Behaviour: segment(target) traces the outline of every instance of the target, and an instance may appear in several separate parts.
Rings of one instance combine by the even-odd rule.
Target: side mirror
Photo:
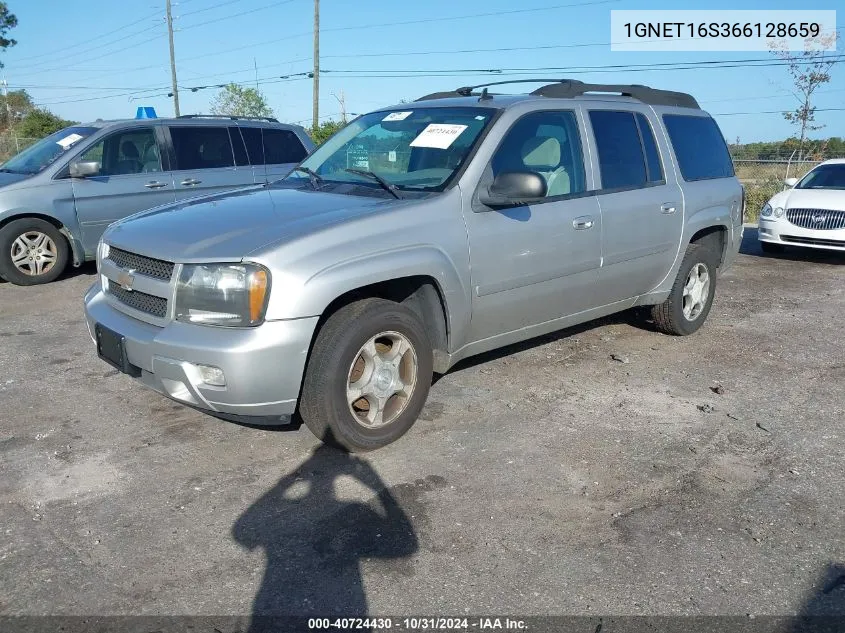
[[[545,197],[547,193],[547,185],[543,177],[534,172],[504,172],[497,175],[488,189],[479,195],[480,202],[487,206],[496,207],[513,206],[528,203]]]
[[[784,184],[788,187],[793,187],[797,184],[798,180],[797,178],[787,178],[784,180]]]
[[[69,175],[73,178],[84,178],[99,175],[101,168],[101,163],[94,161],[88,162],[75,162],[70,164],[69,169]]]

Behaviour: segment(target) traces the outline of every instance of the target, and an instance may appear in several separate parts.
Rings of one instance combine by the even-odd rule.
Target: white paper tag
[[[396,162],[397,158],[397,154],[395,150],[392,150],[388,152],[388,161],[391,162]]]
[[[429,124],[410,144],[411,147],[419,147],[447,149],[468,126],[456,124]]]
[[[382,121],[400,121],[405,119],[412,114],[412,111],[403,111],[399,112],[392,112],[382,119]]]
[[[58,144],[64,149],[67,150],[70,146],[83,138],[80,134],[73,133],[55,142]]]

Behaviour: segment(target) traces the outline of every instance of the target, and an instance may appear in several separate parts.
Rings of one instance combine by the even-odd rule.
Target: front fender
[[[450,347],[460,346],[466,334],[470,318],[470,296],[468,287],[464,284],[453,261],[443,250],[431,245],[415,245],[381,251],[363,256],[334,263],[314,274],[301,283],[294,278],[287,278],[283,275],[274,275],[271,299],[267,315],[268,320],[311,317],[321,315],[335,299],[356,289],[381,282],[412,276],[428,276],[434,280],[443,298],[447,325],[450,336]]]

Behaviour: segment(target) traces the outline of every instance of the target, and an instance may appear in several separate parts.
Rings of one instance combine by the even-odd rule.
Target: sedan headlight
[[[182,269],[177,285],[175,304],[176,320],[207,325],[238,327],[256,326],[263,322],[269,295],[270,275],[266,269],[256,264],[217,264],[189,265],[185,264]]]
[[[771,206],[767,203],[762,207],[761,213],[761,217],[771,217],[773,212],[773,210]]]

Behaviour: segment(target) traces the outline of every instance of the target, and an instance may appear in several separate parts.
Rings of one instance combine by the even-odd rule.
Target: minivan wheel
[[[425,328],[414,312],[398,303],[376,298],[368,298],[344,306],[328,318],[318,333],[307,365],[299,409],[303,421],[318,438],[327,443],[352,452],[363,452],[380,448],[397,440],[409,430],[416,420],[427,398],[433,372],[433,352]]]
[[[13,284],[25,286],[47,283],[54,280],[65,270],[69,257],[69,247],[65,238],[53,224],[38,218],[23,218],[9,223],[0,230],[0,275]]]
[[[717,256],[712,250],[698,244],[691,244],[687,250],[668,298],[661,304],[652,307],[652,317],[657,328],[663,333],[682,336],[694,333],[702,326],[708,315],[714,299],[716,283]]]

